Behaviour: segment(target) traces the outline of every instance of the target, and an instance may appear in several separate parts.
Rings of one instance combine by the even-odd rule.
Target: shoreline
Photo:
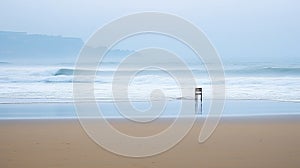
[[[25,119],[74,119],[78,118],[76,110],[76,107],[74,103],[34,103],[32,104],[0,104],[0,120]],[[226,100],[222,117],[240,117],[263,116],[292,115],[300,115],[300,103],[288,102],[281,102],[265,100]],[[123,118],[123,116],[121,115],[113,102],[107,102],[103,103],[99,103],[97,107],[101,106],[101,110],[105,118]],[[179,99],[174,101],[167,101],[165,110],[160,117],[176,117],[180,111],[178,110],[181,108]],[[204,100],[203,105],[203,109],[202,114],[197,117],[207,117],[210,107],[210,101]],[[141,110],[149,108],[149,102],[133,102],[134,106]],[[188,101],[188,103],[192,103],[191,106],[182,110],[191,111],[189,112],[195,111],[194,106],[194,101]],[[100,117],[98,116],[87,116],[82,117]]]
[[[282,113],[280,114],[256,114],[250,115],[252,114],[246,115],[221,115],[220,118],[223,119],[258,119],[279,118],[289,118],[300,117],[300,114],[296,114],[292,113],[290,114],[286,113]],[[50,118],[52,117],[38,118],[23,118],[19,117],[21,118],[0,118],[0,122],[3,121],[8,121],[31,120],[46,120],[44,121],[51,120],[79,120],[79,117],[56,117]],[[122,117],[106,117],[102,118],[92,117],[86,117],[81,119],[96,119],[115,120],[127,120],[126,118]],[[164,117],[159,117],[159,119],[164,119],[168,120],[169,119],[174,119],[178,117],[174,116],[162,116]],[[209,116],[205,115],[198,115],[197,114],[196,119],[205,119]],[[183,117],[180,118],[190,118],[187,116]],[[215,116],[210,116],[210,118],[213,118]],[[147,119],[147,117],[143,117],[146,119]]]

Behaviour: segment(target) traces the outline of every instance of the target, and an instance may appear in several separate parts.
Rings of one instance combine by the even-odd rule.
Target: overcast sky
[[[87,40],[89,36],[104,24],[125,15],[145,11],[155,11],[171,13],[182,17],[192,22],[204,31],[217,49],[220,55],[228,59],[244,59],[252,57],[255,60],[276,60],[280,62],[282,60],[299,60],[300,48],[300,1],[296,0],[253,0],[249,1],[237,0],[224,0],[196,1],[186,0],[182,1],[166,0],[153,0],[149,1],[133,0],[108,0],[104,1],[100,0],[87,0],[83,1],[75,0],[2,0],[0,3],[0,30],[9,31],[20,31],[39,34],[58,35],[77,37]]]

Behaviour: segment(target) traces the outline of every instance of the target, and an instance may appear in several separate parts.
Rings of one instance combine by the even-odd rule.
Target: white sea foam
[[[73,75],[74,70],[72,66],[17,66],[13,65],[0,66],[0,103],[45,102],[68,102],[72,101],[72,82],[86,82],[84,81],[73,81]],[[296,66],[287,68],[276,66],[250,66],[232,65],[226,67],[226,99],[233,99],[274,100],[300,102],[300,68]],[[151,94],[154,89],[161,89],[168,99],[193,99],[193,95],[186,97],[182,97],[180,89],[187,89],[182,86],[177,86],[176,81],[166,73],[158,70],[149,70],[141,73],[134,77],[128,87],[128,95],[131,100],[148,100]],[[112,94],[112,83],[114,71],[116,66],[105,65],[97,74],[95,80],[95,93],[96,99],[104,101],[110,101],[114,100]],[[204,98],[208,99],[212,98],[210,82],[208,75],[203,67],[191,66],[196,78],[198,85],[204,88]],[[180,68],[176,69],[171,69],[179,75],[181,70]],[[120,83],[120,88],[123,88],[129,84]],[[80,70],[84,76],[89,70]],[[124,71],[124,78],[128,78],[126,70]],[[151,96],[156,99],[160,99],[160,97]],[[185,78],[180,75],[176,77]],[[128,68],[128,72],[133,69]]]

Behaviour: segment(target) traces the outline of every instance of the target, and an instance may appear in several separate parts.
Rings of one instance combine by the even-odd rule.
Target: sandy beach
[[[156,167],[171,167],[175,168],[188,167],[204,167],[208,168],[221,167],[261,167],[280,168],[284,167],[295,168],[300,166],[300,115],[287,115],[285,116],[234,117],[223,117],[219,125],[212,136],[203,144],[198,143],[199,132],[204,119],[200,118],[189,133],[181,142],[171,149],[161,154],[150,157],[142,158],[129,158],[116,155],[105,150],[92,141],[86,134],[76,119],[22,120],[0,120],[0,168],[17,168],[21,167],[25,168],[46,167],[69,167],[76,168],[87,167],[91,168],[95,167],[114,168],[121,167],[125,168]],[[133,132],[142,136],[146,133],[153,133],[159,131],[170,122],[165,121],[159,122],[149,127],[138,127],[133,129],[132,125],[119,119],[112,119],[111,121],[116,128],[122,128],[121,131]]]

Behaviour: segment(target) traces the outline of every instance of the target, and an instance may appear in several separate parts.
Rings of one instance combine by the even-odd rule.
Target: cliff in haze
[[[80,38],[65,37],[59,36],[55,36],[32,34],[28,34],[24,32],[16,32],[0,31],[0,61],[15,62],[44,62],[50,61],[69,62],[74,60],[79,52],[84,43]]]

